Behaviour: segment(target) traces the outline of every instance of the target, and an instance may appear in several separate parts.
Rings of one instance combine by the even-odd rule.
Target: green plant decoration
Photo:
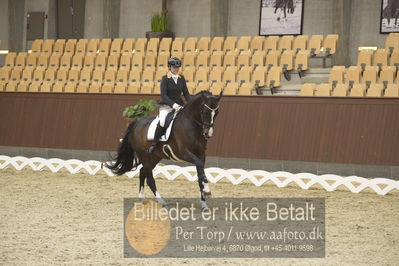
[[[165,11],[161,11],[163,12],[159,12],[153,13],[153,14],[151,18],[151,30],[154,32],[164,32],[168,31],[168,25],[167,12]]]
[[[156,109],[157,105],[156,101],[154,100],[140,99],[137,103],[136,105],[126,107],[123,112],[123,116],[128,118],[132,118],[137,120],[144,117],[149,115],[150,113]]]

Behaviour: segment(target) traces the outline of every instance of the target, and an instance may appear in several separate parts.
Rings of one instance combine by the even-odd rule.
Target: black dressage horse
[[[161,159],[172,159],[184,161],[195,164],[198,176],[198,182],[200,190],[200,202],[202,209],[208,209],[205,200],[211,194],[206,176],[204,171],[205,159],[205,153],[207,141],[213,134],[213,130],[214,122],[219,110],[219,103],[223,93],[222,91],[219,96],[215,96],[207,91],[202,91],[195,95],[176,116],[171,134],[167,142],[159,142],[156,151],[152,154],[148,153],[148,147],[152,144],[147,139],[147,132],[150,124],[155,117],[154,116],[146,117],[131,123],[126,130],[125,135],[119,146],[117,155],[113,162],[106,165],[115,175],[121,175],[135,168],[141,164],[140,174],[139,197],[144,199],[144,185],[146,180],[148,185],[160,204],[167,206],[166,202],[162,198],[157,190],[152,171]]]

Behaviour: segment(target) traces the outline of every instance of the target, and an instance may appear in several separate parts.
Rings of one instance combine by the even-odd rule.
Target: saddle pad
[[[152,141],[154,138],[155,132],[157,125],[159,122],[159,116],[157,116],[151,123],[148,129],[147,135],[147,139],[148,141]],[[164,123],[168,126],[167,127],[165,134],[161,136],[160,141],[166,141],[169,139],[172,127],[177,113],[175,113],[177,112],[173,113],[173,117],[170,122],[169,124],[169,126],[167,121]],[[169,118],[165,119],[168,120],[168,119]]]

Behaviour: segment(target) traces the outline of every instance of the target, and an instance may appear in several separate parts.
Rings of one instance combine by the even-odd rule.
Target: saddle
[[[165,126],[163,127],[167,130],[164,130],[164,134],[161,136],[160,141],[166,141],[169,139],[173,124],[177,114],[177,112],[169,112],[167,116],[165,122]],[[152,141],[154,139],[155,131],[159,122],[159,116],[157,116],[151,123],[148,129],[147,135],[147,139],[148,141]]]

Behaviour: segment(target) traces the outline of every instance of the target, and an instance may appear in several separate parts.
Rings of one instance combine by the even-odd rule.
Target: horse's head
[[[211,138],[213,135],[213,128],[215,119],[218,114],[219,110],[219,102],[223,94],[223,91],[217,96],[212,95],[210,92],[205,91],[201,93],[201,95],[202,103],[200,107],[201,121],[203,132],[202,131],[203,136],[207,139]]]

